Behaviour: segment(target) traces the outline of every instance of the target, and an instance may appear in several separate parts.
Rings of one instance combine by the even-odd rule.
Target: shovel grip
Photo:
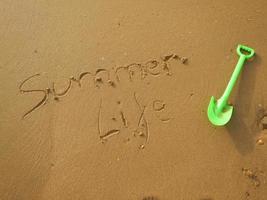
[[[253,49],[249,47],[242,45],[238,45],[237,49],[237,53],[240,57],[243,56],[247,59],[245,60],[249,59],[254,56],[255,53]],[[247,54],[245,53],[242,52],[247,52]]]

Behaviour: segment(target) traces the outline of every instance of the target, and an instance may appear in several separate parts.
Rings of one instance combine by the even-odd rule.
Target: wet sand
[[[172,0],[162,1],[88,1],[84,0],[72,1],[35,1],[31,0],[9,1],[0,1],[0,92],[1,96],[0,113],[0,200],[9,200],[85,199],[92,200],[226,200],[263,200],[267,198],[267,117],[266,61],[267,47],[267,4],[264,0],[252,1],[176,1]],[[246,64],[239,80],[230,99],[235,108],[233,116],[229,124],[223,127],[214,127],[208,120],[206,111],[211,96],[220,97],[238,60],[236,48],[239,43],[255,48],[256,56]]]

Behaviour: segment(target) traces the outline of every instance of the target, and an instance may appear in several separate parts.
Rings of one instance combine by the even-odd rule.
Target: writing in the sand
[[[103,143],[107,141],[111,136],[119,135],[122,131],[126,131],[126,130],[130,131],[130,135],[125,133],[123,134],[126,138],[125,142],[129,142],[132,137],[136,139],[139,138],[141,139],[141,143],[139,146],[140,149],[143,149],[149,140],[150,132],[149,127],[149,123],[146,114],[146,112],[150,109],[155,112],[157,119],[164,123],[169,122],[171,119],[168,117],[162,117],[162,114],[164,114],[166,105],[164,101],[157,99],[147,104],[144,104],[136,92],[133,92],[132,98],[138,109],[136,116],[136,120],[128,122],[130,121],[122,108],[117,113],[112,116],[120,116],[118,117],[112,117],[111,120],[115,122],[120,122],[120,125],[116,128],[109,129],[105,132],[102,128],[103,121],[102,120],[102,114],[104,111],[102,107],[102,99],[100,100],[98,114],[98,131],[99,137]],[[118,100],[117,104],[122,104],[122,102]]]
[[[106,84],[112,87],[116,87],[116,85],[120,83],[120,72],[124,71],[128,72],[128,77],[131,82],[134,76],[139,76],[142,80],[149,76],[157,77],[164,74],[167,75],[171,75],[171,71],[169,65],[169,61],[174,60],[181,61],[184,65],[187,61],[186,57],[181,57],[176,54],[169,54],[159,59],[155,59],[149,60],[143,63],[131,63],[131,64],[110,69],[99,68],[93,72],[87,71],[81,73],[76,77],[72,76],[68,79],[68,83],[66,87],[58,92],[55,88],[55,82],[52,82],[52,87],[41,89],[35,89],[25,88],[25,85],[35,78],[42,76],[40,73],[32,75],[25,79],[19,86],[19,90],[21,94],[33,94],[38,93],[43,95],[40,101],[35,105],[23,114],[22,118],[28,117],[31,113],[47,103],[49,98],[52,97],[56,101],[64,97],[68,94],[71,89],[73,84],[77,84],[79,87],[83,87],[81,81],[86,78],[91,78],[95,87],[100,89],[102,84]],[[111,77],[115,77],[113,81]]]
[[[187,59],[176,54],[170,54],[157,59],[153,59],[140,63],[132,63],[124,66],[120,66],[111,69],[99,68],[94,71],[86,71],[82,72],[76,77],[72,76],[68,79],[68,83],[65,88],[59,90],[55,89],[55,82],[52,82],[51,87],[40,89],[33,89],[25,87],[33,80],[43,75],[38,73],[30,76],[24,80],[22,82],[19,86],[19,90],[21,94],[42,94],[42,98],[33,106],[23,114],[22,119],[30,116],[34,111],[52,101],[48,101],[51,97],[54,101],[58,101],[68,95],[74,83],[81,88],[84,83],[82,80],[86,79],[90,80],[94,87],[101,89],[105,84],[109,87],[116,88],[121,82],[121,77],[126,75],[128,80],[133,81],[137,78],[144,80],[147,76],[158,77],[162,75],[171,76],[170,61],[175,60],[185,64]],[[138,99],[136,92],[133,92],[133,98],[139,110],[139,114],[135,130],[133,132],[133,136],[139,136],[143,138],[145,142],[139,146],[143,149],[149,138],[149,129],[147,120],[145,114],[147,107],[146,105],[142,105]],[[102,98],[99,105],[98,118],[98,130],[101,141],[105,141],[112,136],[118,135],[121,131],[118,129],[111,129],[105,132],[101,130],[101,128]],[[163,101],[157,99],[152,102],[154,112],[160,112],[163,110],[165,105]],[[121,110],[120,113],[121,119],[123,126],[127,128],[127,120],[125,115]],[[162,122],[168,122],[169,118],[161,119]]]

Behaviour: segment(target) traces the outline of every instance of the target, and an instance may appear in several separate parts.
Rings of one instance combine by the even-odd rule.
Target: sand
[[[70,199],[93,200],[244,200],[267,200],[267,126],[266,122],[267,108],[266,69],[267,41],[267,4],[265,0],[249,1],[226,0],[222,1],[176,1],[172,0],[160,1],[127,1],[123,0],[105,1],[95,1],[79,0],[75,1],[27,0],[13,1],[1,0],[0,5],[0,98],[0,200],[66,200]],[[206,112],[211,95],[219,98],[225,88],[237,61],[236,46],[241,43],[254,48],[257,55],[247,63],[230,99],[235,108],[233,116],[229,124],[223,127],[214,127],[208,120]]]

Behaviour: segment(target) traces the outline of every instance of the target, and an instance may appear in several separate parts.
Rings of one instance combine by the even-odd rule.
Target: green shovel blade
[[[213,96],[212,95],[208,108],[208,117],[210,121],[213,125],[220,126],[222,126],[226,124],[230,121],[233,111],[233,106],[229,105],[225,105],[223,109],[223,112],[218,111],[218,103],[220,100],[220,98],[217,102]]]

